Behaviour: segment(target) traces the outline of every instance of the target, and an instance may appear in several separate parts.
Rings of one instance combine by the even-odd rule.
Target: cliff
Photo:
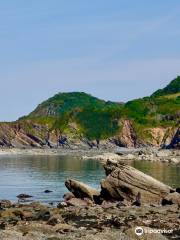
[[[119,103],[102,100],[82,92],[60,93],[42,103],[31,113],[27,116],[21,118],[15,122],[9,123],[0,123],[0,146],[11,147],[55,147],[59,146],[76,147],[103,147],[122,146],[126,147],[153,146],[161,146],[179,148],[179,135],[180,111],[180,76],[169,83],[166,87],[155,92],[151,96],[133,100],[126,103]]]

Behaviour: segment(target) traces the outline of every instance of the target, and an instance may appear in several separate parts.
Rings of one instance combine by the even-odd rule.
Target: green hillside
[[[168,84],[165,88],[157,90],[157,91],[152,94],[152,97],[157,97],[166,95],[171,94],[175,94],[180,92],[180,76],[178,76]]]
[[[180,116],[180,78],[179,76],[172,81],[163,89],[157,91],[149,97],[142,98],[133,100],[123,104],[101,100],[88,94],[82,92],[60,93],[42,103],[28,116],[20,119],[21,122],[29,120],[43,124],[46,124],[51,130],[56,129],[62,132],[68,132],[69,123],[76,123],[80,134],[90,139],[104,139],[114,135],[121,129],[121,119],[130,119],[134,125],[134,127],[140,131],[147,127],[162,126],[173,126],[179,124]]]

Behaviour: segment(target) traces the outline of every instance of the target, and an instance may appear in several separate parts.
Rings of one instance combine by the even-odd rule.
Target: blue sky
[[[180,73],[180,49],[179,45],[180,39],[180,0],[174,0],[92,0],[33,0],[29,1],[19,0],[0,0],[0,100],[1,104],[0,113],[0,121],[7,121],[15,120],[19,117],[30,112],[41,102],[58,92],[71,91],[83,91],[104,99],[118,101],[126,101],[151,94],[155,90],[164,86]]]

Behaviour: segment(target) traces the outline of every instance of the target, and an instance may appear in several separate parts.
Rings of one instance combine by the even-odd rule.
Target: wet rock
[[[33,196],[27,194],[21,193],[23,194],[20,194],[16,197],[19,199],[23,199],[32,198]]]
[[[49,190],[45,190],[44,193],[50,193],[54,191]]]
[[[77,198],[82,198],[80,199],[87,198],[91,198],[89,199],[94,200],[94,196],[99,196],[100,194],[97,190],[85,184],[75,180],[71,179],[65,181],[65,186],[67,187],[69,191],[73,193],[73,195]]]

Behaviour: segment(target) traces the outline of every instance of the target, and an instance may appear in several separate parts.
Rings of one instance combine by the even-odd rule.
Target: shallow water
[[[8,156],[2,157],[1,155],[0,160],[0,199],[8,199],[13,201],[17,200],[16,196],[21,193],[26,193],[34,196],[32,200],[37,200],[46,203],[52,202],[55,203],[61,201],[63,195],[67,190],[63,182],[68,178],[73,178],[96,188],[100,188],[100,180],[105,177],[103,168],[100,162],[96,160],[82,160],[76,157],[60,156]],[[171,166],[162,163],[158,163],[134,161],[130,164],[138,169],[174,187],[180,186],[180,166],[171,165]],[[44,193],[46,189],[54,191],[50,193]]]
[[[0,158],[0,199],[7,199],[15,201],[17,200],[16,196],[21,193],[26,193],[34,196],[33,200],[41,201],[46,203],[53,202],[59,202],[64,194],[64,193],[68,191],[64,185],[65,180],[68,178],[73,178],[88,184],[96,188],[100,188],[99,184],[100,180],[104,177],[104,172],[102,166],[99,161],[91,160],[83,160],[73,157],[46,156],[8,156]],[[50,193],[44,193],[46,189],[54,191]]]

